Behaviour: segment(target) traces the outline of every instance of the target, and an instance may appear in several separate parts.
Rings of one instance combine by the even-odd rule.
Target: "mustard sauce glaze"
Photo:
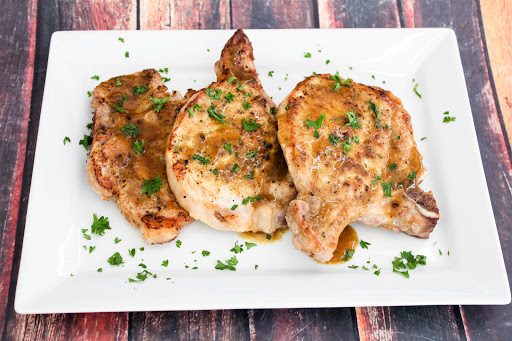
[[[341,260],[345,257],[345,252],[351,250],[356,250],[358,245],[359,241],[357,233],[353,227],[349,225],[347,225],[339,237],[337,247],[334,252],[332,257],[330,261],[324,262],[314,261],[318,263],[331,265],[338,264],[342,264],[351,259],[345,261]],[[311,257],[313,260],[315,259]]]
[[[280,229],[275,231],[273,235],[268,235],[264,233],[260,232],[252,233],[254,232],[245,232],[239,233],[239,236],[247,240],[249,240],[255,243],[260,244],[264,244],[273,243],[282,240],[283,235],[287,233],[289,229],[287,228],[285,229]]]

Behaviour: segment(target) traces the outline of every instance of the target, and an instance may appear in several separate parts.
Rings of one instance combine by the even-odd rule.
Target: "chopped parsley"
[[[325,118],[325,113],[322,113],[316,121],[311,121],[313,120],[307,119],[305,122],[306,126],[308,126],[314,128],[315,130],[320,129]]]
[[[413,173],[408,174],[408,178],[411,179],[411,180],[416,178],[416,171],[411,172]]]
[[[337,71],[335,75],[331,75],[330,78],[332,80],[336,83],[332,85],[332,87],[334,92],[338,92],[336,91],[341,88],[342,85],[349,85],[350,87],[350,79],[347,79],[343,81],[338,72]]]
[[[270,113],[274,115],[277,113],[276,108],[275,107],[271,107],[270,109]]]
[[[169,97],[167,97],[160,99],[149,96],[149,100],[153,102],[155,105],[154,111],[159,113],[163,107],[166,102],[168,101]]]
[[[398,166],[398,164],[396,163],[395,163],[388,165],[389,166],[386,166],[392,170],[396,170]]]
[[[343,152],[346,155],[350,152],[353,147],[354,146],[349,143],[351,143],[351,139],[350,138],[347,140],[342,142]]]
[[[237,82],[238,87],[237,88],[237,89],[240,93],[243,89],[244,87],[244,85],[243,85],[239,82]]]
[[[66,145],[66,142],[70,142],[71,144],[71,142],[70,138],[66,136],[63,140],[63,144]]]
[[[181,248],[182,242],[181,240],[177,240],[176,243],[177,248]]]
[[[91,79],[98,80],[99,80],[99,76],[97,75],[95,75],[91,77]]]
[[[229,92],[224,96],[226,97],[224,97],[227,103],[231,103],[236,96]]]
[[[194,154],[192,157],[192,160],[195,160],[200,162],[200,164],[204,165],[209,164],[210,160],[210,158],[207,158],[202,156],[198,154]]]
[[[371,245],[371,243],[363,241],[364,240],[360,240],[360,242],[361,248],[366,249],[368,249],[368,245]]]
[[[98,268],[97,271],[98,272],[102,272],[102,268]]]
[[[236,210],[236,209],[239,205],[236,204],[232,206],[231,209],[232,211]]]
[[[391,192],[391,188],[393,183],[393,181],[392,181],[388,183],[381,183],[382,188],[384,195],[385,199],[386,197],[390,197],[392,196]]]
[[[369,101],[369,110],[373,111],[375,113],[376,117],[376,123],[373,125],[376,127],[378,127],[380,123],[380,118],[381,112],[377,106],[376,105],[376,104],[371,101]]]
[[[330,63],[331,62],[328,58],[325,63],[326,63],[326,65]]]
[[[273,77],[273,75],[274,71],[269,71],[268,74],[269,77]]]
[[[232,167],[231,172],[234,173],[240,170],[240,168],[238,164],[236,164]]]
[[[336,147],[338,146],[339,138],[340,137],[335,137],[334,134],[331,133],[329,136],[330,141],[333,146]]]
[[[120,38],[122,37],[119,38],[117,39],[123,43],[124,43],[124,38]]]
[[[135,96],[144,93],[148,92],[150,90],[146,87],[142,86],[136,86],[134,87],[133,88],[133,95]]]
[[[243,95],[244,98],[252,96],[253,92],[247,92],[249,93],[244,93],[244,97]]]
[[[88,97],[91,97],[92,95],[91,91],[87,91]]]
[[[224,144],[224,149],[227,150],[230,155],[232,154],[232,146],[231,142]]]
[[[255,200],[260,200],[265,198],[262,196],[256,196],[252,197],[250,196],[248,197],[244,199],[243,198],[242,205],[248,205],[246,204],[250,203]]]
[[[226,116],[222,114],[215,111],[216,106],[212,103],[210,107],[207,111],[209,115],[209,117],[213,118],[219,122],[224,125],[227,125],[228,121],[225,120]]]
[[[152,273],[146,270],[143,270],[143,271],[137,274],[136,279],[128,278],[130,279],[128,279],[130,283],[136,282],[140,282],[145,281],[148,277],[149,276],[153,276],[151,277],[156,278],[156,274],[152,274]]]
[[[133,144],[133,146],[132,146],[134,150],[138,155],[142,155],[144,151],[144,149],[145,141],[143,140],[140,141],[136,140]]]
[[[344,256],[341,260],[343,261],[347,261],[351,259],[353,256],[355,252],[355,250],[346,250]]]
[[[242,253],[243,251],[243,245],[238,245],[238,240],[237,242],[236,240],[235,245],[231,250],[230,248],[230,251],[236,253],[234,254]]]
[[[245,243],[247,250],[249,250],[253,247],[257,246],[257,244],[248,242],[245,242]]]
[[[110,230],[111,228],[109,224],[108,217],[103,216],[98,219],[97,215],[93,213],[93,222],[91,226],[91,232],[101,236],[105,234],[105,230]]]
[[[79,141],[79,145],[83,145],[86,150],[88,151],[90,148],[92,144],[93,140],[91,136],[89,135],[85,135],[85,133],[83,139]]]
[[[216,168],[211,172],[215,175],[218,175],[219,173],[218,169]]]
[[[158,71],[158,72],[167,74],[168,72],[168,68],[167,67],[165,68],[162,69],[161,67]]]
[[[144,183],[145,183],[142,187],[142,194],[146,193],[147,195],[151,195],[159,191],[163,183],[161,178],[159,174],[155,179],[149,180],[147,180],[143,179]]]
[[[129,53],[127,50],[125,53],[125,57],[128,58],[129,58]]]
[[[119,78],[117,78],[116,81],[115,85],[118,86],[122,86],[123,85]]]
[[[243,106],[244,110],[247,110],[251,108],[252,106],[248,101],[244,100],[243,102]]]
[[[253,119],[250,121],[244,118],[243,121],[243,129],[246,131],[256,131],[259,127],[263,126],[263,125],[256,123],[255,119]]]
[[[247,174],[243,177],[249,179],[254,179],[254,174],[252,173],[248,173],[250,174]]]
[[[456,120],[456,117],[446,116],[444,117],[443,118],[443,123],[448,123]],[[445,111],[447,112],[444,112],[444,115],[449,115],[449,111]]]
[[[170,260],[166,260],[162,261],[162,262],[161,266],[166,267],[168,267],[169,261]]]
[[[170,81],[171,79],[166,77],[162,77],[162,79],[164,83]]]
[[[422,98],[421,94],[417,91],[417,88],[419,84],[418,83],[414,86],[413,91],[420,99]]]
[[[345,126],[351,126],[352,128],[352,130],[355,130],[357,128],[361,128],[361,124],[358,122],[356,113],[352,112],[354,111],[348,111],[347,114],[348,123],[345,124]]]
[[[227,270],[236,271],[236,269],[235,267],[238,263],[236,256],[234,256],[229,259],[225,261],[225,264],[223,263],[219,260],[217,260],[217,264],[215,267],[215,269],[222,270]]]
[[[205,92],[211,100],[219,100],[220,98],[221,93],[222,95],[222,90],[220,89],[215,89],[207,88],[205,91]]]
[[[228,77],[228,83],[232,83],[238,78],[234,77],[230,77],[229,79]]]
[[[257,151],[255,151],[247,150],[246,155],[247,158],[250,159],[254,157],[257,153]]]
[[[136,250],[134,247],[133,249],[129,249],[128,252],[130,256],[134,257],[136,252]]]
[[[256,264],[255,266],[255,270],[258,269],[259,265]]]
[[[96,247],[94,246],[89,246],[89,254],[93,252],[94,251]]]
[[[115,239],[115,244],[117,244],[122,241],[122,240],[117,237]]]
[[[310,52],[306,52],[304,55],[305,58],[311,58],[311,53]]]
[[[120,252],[116,252],[109,258],[108,258],[107,262],[112,265],[118,266],[122,264],[124,264],[124,262],[122,256],[118,253]]]
[[[422,137],[421,140],[422,141],[426,140],[428,138],[426,137]]]
[[[121,127],[121,129],[124,133],[126,136],[130,136],[134,138],[136,138],[139,132],[140,132],[140,128],[138,128],[135,124],[131,123]]]
[[[393,268],[393,272],[400,273],[405,277],[410,278],[409,272],[408,271],[416,268],[418,264],[421,265],[426,265],[426,256],[420,255],[414,256],[411,251],[405,252],[407,251],[402,251],[399,257],[395,257],[394,261],[392,261]]]
[[[82,229],[83,237],[87,240],[91,240],[91,236],[86,234],[86,232],[89,230],[85,229]]]
[[[204,250],[203,249],[202,254],[204,257],[205,257],[210,255],[210,251]]]
[[[348,266],[348,268],[352,269],[356,269],[360,267],[356,265],[350,265],[352,266]]]

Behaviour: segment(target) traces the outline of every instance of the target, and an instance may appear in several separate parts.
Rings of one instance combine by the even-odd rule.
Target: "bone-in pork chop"
[[[182,109],[176,120],[170,139],[166,157],[169,182],[179,204],[187,210],[191,216],[217,229],[241,232],[264,232],[270,235],[277,229],[286,227],[285,215],[289,203],[296,193],[277,139],[277,125],[275,105],[263,89],[254,66],[252,46],[246,35],[239,29],[225,46],[215,68],[218,80],[208,87],[197,92]]]
[[[350,223],[356,221],[426,239],[434,228],[439,217],[437,205],[431,192],[426,193],[418,187],[427,173],[414,140],[411,119],[400,100],[388,91],[342,79],[337,75],[322,74],[309,77],[300,83],[296,87],[281,104],[278,111],[279,139],[292,177],[299,193],[297,199],[291,202],[286,218],[293,233],[293,242],[296,248],[320,261],[331,260],[341,232]]]
[[[122,213],[129,222],[140,228],[143,239],[151,244],[168,242],[176,238],[181,228],[193,220],[184,209],[179,206],[171,192],[167,180],[165,169],[165,153],[168,137],[175,118],[182,105],[187,101],[177,92],[169,94],[157,70],[145,70],[134,74],[113,78],[98,85],[93,92],[92,107],[95,111],[93,121],[92,134],[93,142],[88,157],[86,170],[88,180],[92,188],[105,200],[113,197]]]

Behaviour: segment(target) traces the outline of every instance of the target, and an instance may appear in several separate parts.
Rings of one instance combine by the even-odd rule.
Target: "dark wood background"
[[[150,339],[313,340],[457,340],[461,339],[512,340],[512,306],[439,306],[318,309],[249,310],[75,314],[21,315],[15,313],[13,307],[27,206],[51,34],[59,30],[284,28],[393,27],[451,27],[457,35],[483,163],[506,264],[512,265],[512,176],[510,140],[512,125],[512,0],[339,0],[191,0],[20,0],[2,2],[0,13],[0,216],[0,332],[3,339]]]

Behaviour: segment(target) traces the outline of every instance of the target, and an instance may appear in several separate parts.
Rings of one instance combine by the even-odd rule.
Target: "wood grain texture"
[[[230,6],[229,0],[194,0],[190,1],[170,0],[140,0],[140,28],[144,30],[183,29],[187,30],[194,29],[228,29],[231,27]]]
[[[100,314],[82,314],[20,315],[15,313],[13,307],[16,282],[19,266],[28,195],[30,186],[33,162],[47,63],[50,39],[53,32],[59,30],[84,29],[136,29],[137,15],[136,0],[110,1],[70,1],[40,0],[38,4],[33,0],[26,5],[34,13],[29,20],[15,17],[3,21],[0,30],[4,29],[4,23],[11,22],[17,25],[15,33],[6,33],[2,32],[1,36],[15,38],[15,43],[22,47],[25,42],[32,45],[32,54],[35,48],[35,66],[25,65],[21,69],[30,76],[30,85],[33,79],[32,97],[30,88],[18,87],[29,93],[22,98],[18,92],[14,93],[15,98],[3,106],[19,119],[27,116],[23,132],[13,124],[17,119],[11,118],[10,134],[18,134],[16,138],[9,139],[14,143],[19,139],[24,143],[18,155],[13,160],[25,161],[25,169],[20,169],[17,182],[10,190],[22,194],[23,199],[19,208],[19,218],[17,222],[17,229],[12,228],[13,237],[16,229],[15,241],[10,241],[10,246],[15,245],[11,278],[2,275],[2,288],[8,288],[8,303],[5,318],[1,319],[4,330],[2,336],[8,339],[38,339],[55,338],[68,339],[72,336],[90,338],[126,339],[128,334],[128,313]],[[23,56],[23,52],[19,51],[12,59],[26,63],[34,60]],[[13,12],[20,14],[24,5],[12,2]],[[23,32],[23,25],[29,39],[16,36],[16,32]],[[14,83],[4,82],[1,86],[14,87]],[[11,269],[2,260],[2,269]],[[10,163],[10,161],[2,156],[1,163]],[[30,113],[30,122],[28,126],[28,141],[27,134],[28,113]],[[3,239],[10,238],[9,234],[3,233]],[[25,102],[26,108],[16,106]],[[35,14],[37,5],[37,32]],[[17,205],[20,199],[11,201]],[[5,64],[2,59],[2,71]],[[20,179],[23,174],[23,185]]]
[[[512,188],[512,171],[510,157],[496,105],[497,101],[494,97],[490,77],[490,69],[485,57],[485,47],[483,43],[478,1],[456,0],[448,2],[438,2],[405,0],[404,5],[404,19],[407,27],[422,26],[426,27],[435,26],[451,27],[455,30],[457,37],[479,144],[482,159],[506,265],[512,264],[512,232],[510,228],[512,224]],[[489,339],[496,340],[509,339],[512,334],[512,305],[503,306],[465,306],[460,308],[467,336],[471,339]],[[509,283],[512,277],[509,271]]]
[[[509,141],[512,145],[512,42],[512,3],[508,0],[480,0],[481,11],[485,35],[485,40],[491,65],[492,73],[504,123],[506,128]]]
[[[365,28],[400,27],[400,19],[396,0],[367,1],[363,0],[318,0],[320,24],[320,28]]]
[[[178,340],[238,340],[242,341],[250,339],[247,321],[247,311],[243,310],[218,310],[216,311],[192,311],[168,312],[132,313],[130,333],[132,339],[143,340],[163,340],[167,339]]]
[[[4,4],[0,13],[0,46],[2,46],[0,53],[0,99],[0,134],[2,141],[0,145],[0,163],[4,166],[0,168],[0,301],[0,335],[4,335],[6,316],[11,279],[17,223],[18,218],[22,178],[25,160],[26,139],[29,119],[35,52],[35,29],[37,0],[24,0],[17,3]]]
[[[261,1],[247,0],[237,1],[233,0],[231,3],[232,11],[232,27],[246,29],[250,28],[254,29],[277,28],[309,28],[318,27],[318,23],[317,8],[313,0],[277,0]]]
[[[251,340],[357,340],[357,328],[353,309],[343,308],[338,309],[286,309],[264,310],[250,310],[249,315]]]

